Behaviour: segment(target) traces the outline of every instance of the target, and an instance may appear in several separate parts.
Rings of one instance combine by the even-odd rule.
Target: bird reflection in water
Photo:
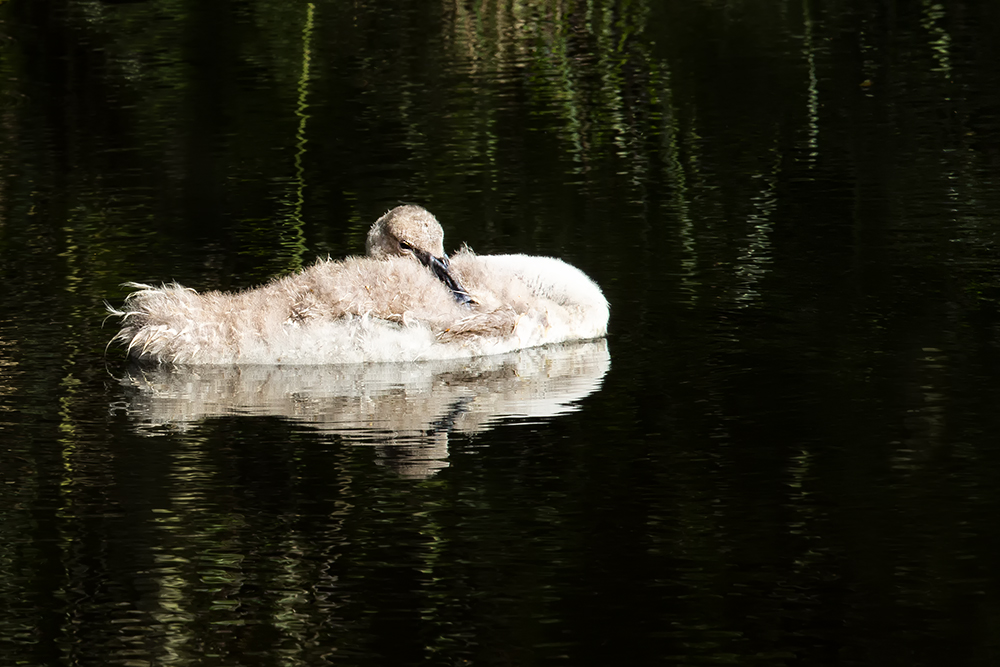
[[[501,355],[462,360],[310,366],[203,366],[187,368],[130,368],[122,379],[129,392],[126,409],[139,433],[160,434],[164,428],[185,431],[207,418],[225,416],[277,416],[356,443],[377,446],[381,461],[406,477],[427,478],[448,465],[449,435],[481,433],[505,418],[549,419],[577,410],[579,401],[598,390],[611,364],[606,340],[532,348]]]

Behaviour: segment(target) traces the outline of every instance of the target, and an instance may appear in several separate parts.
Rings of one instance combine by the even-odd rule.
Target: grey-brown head
[[[474,302],[472,298],[451,274],[448,269],[449,264],[443,248],[443,231],[437,219],[426,209],[415,205],[403,205],[393,209],[377,220],[369,231],[366,244],[367,254],[371,257],[384,259],[394,256],[412,256],[433,272],[436,277],[449,288],[457,301],[465,306]]]
[[[366,249],[369,256],[379,258],[413,255],[415,250],[424,252],[433,257],[444,259],[445,255],[443,247],[443,231],[437,219],[426,209],[415,205],[405,205],[394,208],[375,222],[368,233]]]

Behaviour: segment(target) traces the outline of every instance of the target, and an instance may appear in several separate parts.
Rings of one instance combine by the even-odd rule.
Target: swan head
[[[450,273],[448,260],[443,247],[443,230],[434,215],[418,205],[402,205],[391,210],[376,221],[369,231],[366,243],[367,254],[374,258],[385,259],[395,256],[412,256],[431,271],[452,293],[456,301],[464,305],[471,305],[473,301],[469,294]]]
[[[443,245],[443,231],[437,219],[426,209],[415,205],[402,205],[391,210],[376,221],[371,228],[367,236],[366,251],[369,256],[382,259],[394,256],[418,256],[417,253],[422,253],[438,259],[445,259]]]

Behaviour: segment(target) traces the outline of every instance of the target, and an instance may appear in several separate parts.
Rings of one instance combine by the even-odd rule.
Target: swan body
[[[533,346],[602,337],[606,332],[609,310],[600,288],[580,270],[558,259],[515,254],[478,256],[466,247],[449,259],[443,252],[443,233],[435,217],[419,206],[399,206],[378,220],[368,234],[367,256],[321,261],[299,273],[277,279],[258,288],[232,293],[195,291],[176,284],[153,286],[136,283],[121,309],[108,308],[123,321],[115,340],[124,343],[133,359],[164,364],[315,364],[453,359],[504,353]]]

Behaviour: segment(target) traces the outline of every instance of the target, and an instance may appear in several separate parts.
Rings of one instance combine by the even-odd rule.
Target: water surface
[[[1000,17],[989,3],[505,2],[459,3],[323,3],[11,2],[0,4],[0,469],[0,656],[13,665],[602,665],[615,664],[882,665],[995,664],[998,656],[1000,472],[1000,330],[997,243],[1000,203]],[[326,257],[362,252],[367,227],[400,201],[426,205],[445,226],[447,249],[558,255],[595,277],[613,306],[608,341],[455,365],[169,371],[127,366],[103,303],[121,304],[124,281],[177,281],[198,289],[243,289]]]

